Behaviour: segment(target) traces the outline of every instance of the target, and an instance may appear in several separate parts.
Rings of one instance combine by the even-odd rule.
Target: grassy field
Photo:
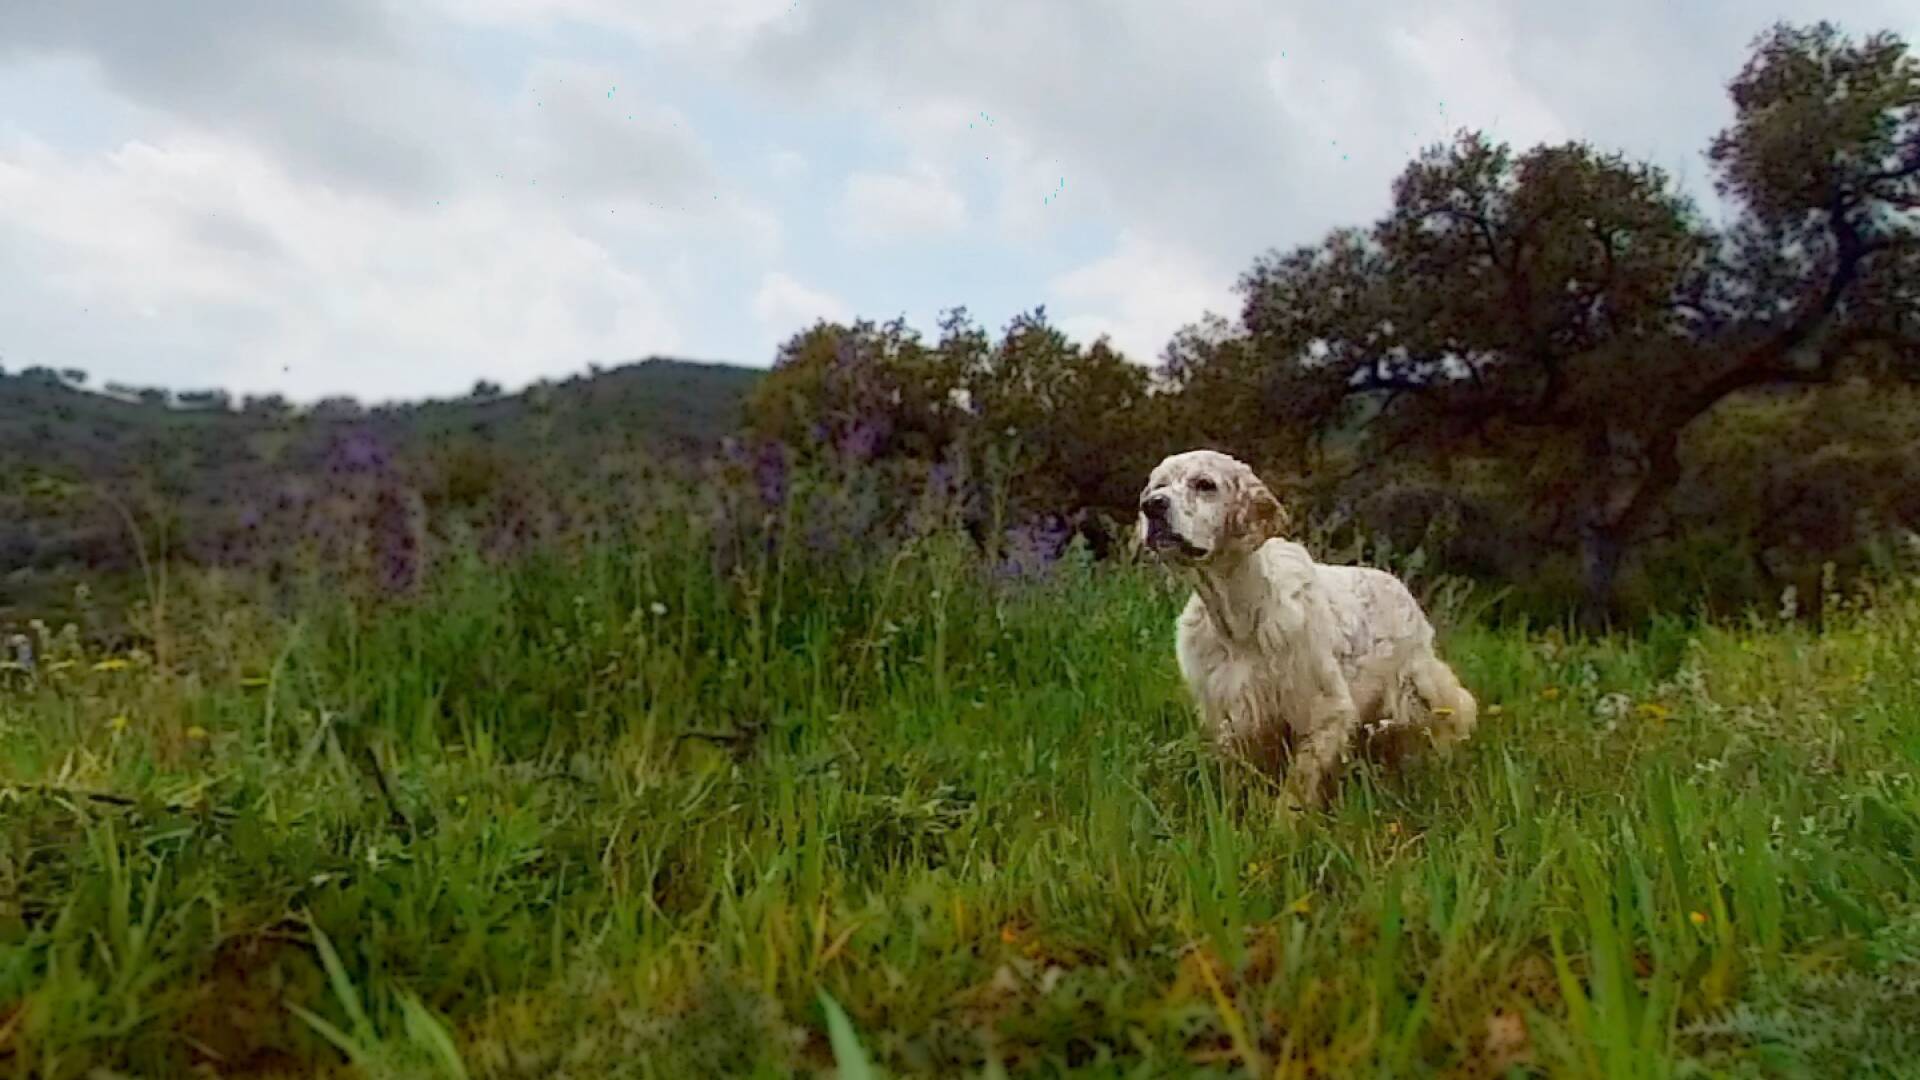
[[[322,592],[277,614],[238,582],[177,581],[151,654],[106,655],[48,633],[32,667],[0,674],[0,1076],[289,1075],[336,1069],[371,1076],[650,1076],[903,1075],[1615,1076],[1920,1075],[1920,597],[1900,588],[1830,615],[1824,630],[1768,618],[1740,628],[1663,623],[1636,635],[1593,640],[1450,618],[1444,648],[1484,703],[1480,738],[1451,763],[1387,776],[1354,773],[1330,813],[1289,820],[1261,783],[1215,764],[1198,742],[1173,671],[1169,623],[1182,597],[1155,571],[1068,561],[1041,583],[998,583],[957,543],[935,538],[862,568],[760,564],[720,578],[698,538],[663,528],[563,560],[447,569],[425,595],[374,611]]]

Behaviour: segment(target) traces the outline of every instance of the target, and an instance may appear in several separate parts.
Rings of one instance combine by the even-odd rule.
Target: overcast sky
[[[1235,309],[1232,283],[1258,253],[1380,214],[1393,176],[1418,148],[1468,125],[1518,145],[1581,137],[1661,163],[1698,196],[1710,193],[1702,148],[1730,115],[1723,88],[1770,20],[1833,18],[1854,34],[1889,28],[1920,42],[1920,9],[1909,0],[1631,0],[1570,6],[1525,0],[1391,0],[1338,4],[1261,0],[139,0],[5,0],[0,5],[0,366],[83,367],[97,380],[382,399],[460,394],[482,377],[510,386],[657,353],[766,366],[779,342],[817,318],[905,316],[932,337],[939,309],[963,304],[992,329],[1037,303],[1083,341],[1103,331],[1134,358],[1150,363],[1180,324]]]

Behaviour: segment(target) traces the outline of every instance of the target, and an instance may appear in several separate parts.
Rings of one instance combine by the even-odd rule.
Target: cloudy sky
[[[1890,28],[1920,43],[1920,17],[1910,0],[1635,0],[1566,6],[1523,0],[1382,0],[1347,5],[1268,0],[254,0],[8,0],[0,6],[0,366],[83,367],[99,380],[382,399],[461,393],[482,377],[509,385],[658,353],[766,366],[779,342],[816,318],[905,316],[931,336],[939,309],[962,303],[992,329],[1036,303],[1083,340],[1103,332],[1136,359],[1152,361],[1178,325],[1235,307],[1231,284],[1257,253],[1379,214],[1392,176],[1418,148],[1467,125],[1517,144],[1582,137],[1661,163],[1698,195],[1710,192],[1701,149],[1730,114],[1722,88],[1768,21],[1832,17],[1853,33]]]

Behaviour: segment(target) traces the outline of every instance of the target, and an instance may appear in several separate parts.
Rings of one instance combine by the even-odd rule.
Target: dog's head
[[[1153,471],[1139,501],[1138,538],[1143,548],[1180,564],[1200,565],[1226,554],[1252,552],[1287,528],[1288,516],[1279,501],[1246,463],[1213,450],[1194,450],[1167,457]]]

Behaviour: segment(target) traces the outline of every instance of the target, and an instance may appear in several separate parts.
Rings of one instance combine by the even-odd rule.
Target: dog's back
[[[1334,651],[1349,686],[1361,726],[1372,741],[1404,742],[1409,736],[1459,738],[1470,732],[1477,718],[1477,704],[1434,650],[1435,631],[1405,582],[1391,573],[1374,567],[1313,563],[1314,576],[1332,612],[1336,628]],[[1291,561],[1310,558],[1303,547],[1293,543],[1283,557]]]

